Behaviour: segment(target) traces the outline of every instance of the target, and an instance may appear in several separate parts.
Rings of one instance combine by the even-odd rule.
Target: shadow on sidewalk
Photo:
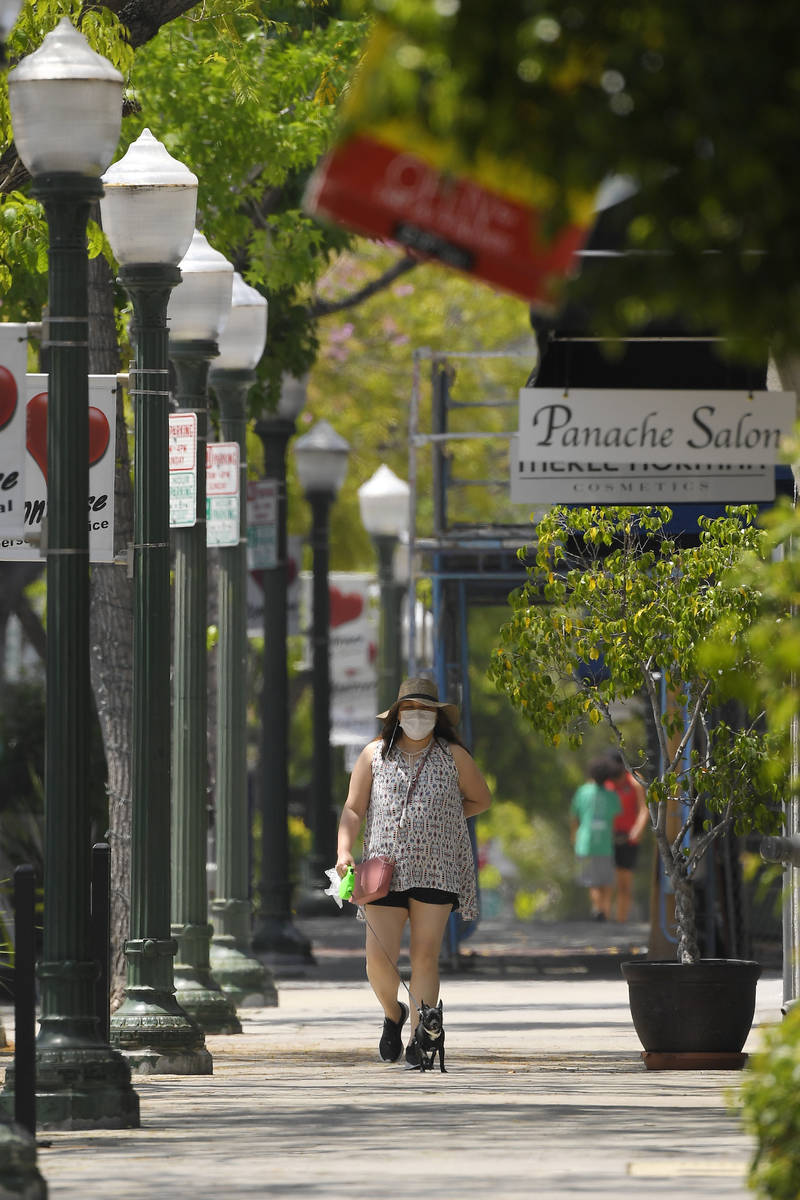
[[[443,954],[441,965],[443,974],[480,978],[529,978],[579,976],[619,978],[621,962],[646,954],[649,926],[645,923],[618,924],[581,921],[545,922],[525,922],[493,918],[480,920],[470,936],[462,942],[456,955]],[[364,979],[364,924],[345,910],[328,917],[297,919],[296,924],[311,941],[316,964],[293,973],[276,971],[278,978],[299,977],[320,981],[360,981]],[[407,939],[399,961],[401,970],[408,966]]]

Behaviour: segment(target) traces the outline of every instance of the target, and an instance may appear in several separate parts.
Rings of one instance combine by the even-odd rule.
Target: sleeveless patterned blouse
[[[395,748],[384,760],[381,756],[382,741],[376,743],[372,757],[372,784],[364,837],[364,859],[377,855],[394,856],[395,866],[390,891],[402,891],[415,887],[426,887],[456,893],[459,899],[458,912],[467,921],[478,916],[474,862],[455,761],[447,743],[437,739],[428,754],[399,828],[403,803],[423,754],[410,756]]]

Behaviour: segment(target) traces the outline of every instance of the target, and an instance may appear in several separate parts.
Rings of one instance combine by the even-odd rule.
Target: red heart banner
[[[36,394],[28,403],[26,414],[26,442],[28,451],[37,463],[46,481],[47,478],[47,410],[48,396],[46,392]],[[101,460],[108,447],[110,439],[110,428],[106,416],[100,409],[90,406],[88,411],[89,425],[89,466],[93,465]]]
[[[17,403],[17,385],[13,374],[6,366],[0,366],[0,431],[8,424],[16,411]]]
[[[356,593],[343,593],[333,585],[329,590],[330,602],[330,627],[335,628],[344,623],[355,620],[362,615],[364,604],[363,597]]]

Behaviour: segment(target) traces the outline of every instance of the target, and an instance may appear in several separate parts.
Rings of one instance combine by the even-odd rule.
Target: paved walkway
[[[40,1133],[39,1165],[54,1200],[128,1200],[275,1197],[309,1200],[372,1200],[406,1196],[421,1200],[549,1200],[554,1197],[746,1197],[745,1172],[751,1148],[725,1095],[737,1091],[737,1072],[653,1073],[643,1069],[622,979],[570,968],[545,975],[531,967],[527,979],[487,968],[448,973],[443,977],[448,1073],[422,1074],[377,1061],[380,1019],[366,983],[341,977],[342,954],[362,932],[333,920],[326,936],[329,954],[318,954],[317,978],[282,981],[278,1009],[243,1010],[243,1035],[206,1039],[214,1058],[214,1077],[137,1077],[143,1123],[140,1130]],[[757,1023],[778,1019],[782,982],[774,976],[759,984]],[[514,938],[485,926],[473,952],[495,945],[508,957]],[[594,950],[595,930],[581,936],[574,926],[561,930],[560,943],[575,938],[574,951]],[[758,1043],[756,1026],[747,1047]],[[303,923],[313,934],[317,922]]]

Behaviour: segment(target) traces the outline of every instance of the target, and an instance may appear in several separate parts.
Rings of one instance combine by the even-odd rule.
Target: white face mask
[[[421,740],[425,738],[434,730],[438,714],[434,711],[421,709],[411,709],[400,712],[399,722],[405,734],[412,740]]]

